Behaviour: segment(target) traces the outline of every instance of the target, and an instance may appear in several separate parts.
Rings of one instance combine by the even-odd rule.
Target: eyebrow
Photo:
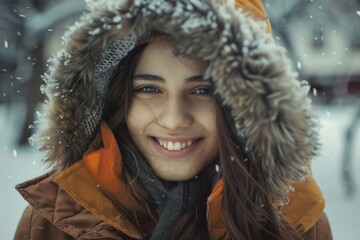
[[[133,77],[134,80],[138,79],[139,80],[156,81],[162,82],[166,82],[166,80],[160,76],[151,74],[138,74]],[[192,76],[185,79],[186,82],[197,82],[210,81],[208,80],[203,78],[203,75],[194,75],[196,76]]]

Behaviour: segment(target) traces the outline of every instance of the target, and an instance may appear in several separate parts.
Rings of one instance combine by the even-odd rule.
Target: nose
[[[187,106],[189,105],[184,100],[180,99],[168,99],[162,103],[161,104],[159,113],[157,119],[159,125],[169,130],[175,131],[187,128],[193,123],[193,116],[191,113],[191,106]]]

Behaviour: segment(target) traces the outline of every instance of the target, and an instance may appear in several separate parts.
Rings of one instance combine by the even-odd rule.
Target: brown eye
[[[150,86],[142,86],[144,87],[140,87],[136,89],[135,90],[136,93],[160,93],[160,90],[154,87]]]
[[[212,87],[202,87],[195,89],[193,92],[193,94],[206,95],[212,95],[213,92]]]

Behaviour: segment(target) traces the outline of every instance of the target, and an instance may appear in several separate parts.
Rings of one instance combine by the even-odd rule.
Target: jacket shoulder
[[[331,230],[329,222],[327,217],[325,213],[322,213],[322,214],[314,226],[308,231],[303,234],[304,240],[331,240],[333,239]]]
[[[74,199],[60,186],[53,179],[60,173],[56,172],[51,172],[17,185],[16,188],[19,192],[30,205],[25,210],[18,225],[15,235],[15,240],[40,239],[63,240],[77,239],[81,238],[88,239],[112,239],[121,240],[125,238],[122,232],[120,232],[108,223],[92,213],[86,208]]]
[[[58,228],[49,221],[43,217],[30,205],[26,207],[20,220],[16,231],[15,233],[14,240],[20,240],[41,239],[64,240],[71,240],[75,239]]]
[[[20,220],[13,239],[16,240],[27,240],[40,239],[63,240],[70,240],[79,239],[73,237],[65,232],[66,229],[61,229],[45,218],[33,207],[29,204],[25,209],[22,216]],[[119,240],[129,239],[119,234],[115,234],[111,226],[105,223],[102,223],[95,227],[93,231],[88,232],[84,232],[84,235],[80,236],[81,239],[96,239]]]

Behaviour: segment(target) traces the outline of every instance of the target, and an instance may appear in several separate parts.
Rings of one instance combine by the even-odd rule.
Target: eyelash
[[[158,93],[160,93],[162,92],[158,89],[154,87],[150,86],[145,86],[135,89],[136,94],[137,93],[152,94]],[[202,95],[211,95],[212,93],[212,87],[200,87],[196,89],[191,93]],[[199,93],[196,93],[197,92]]]
[[[212,87],[200,87],[196,89],[192,92],[201,91],[202,93],[199,92],[200,95],[212,95],[213,91],[212,92]]]
[[[137,89],[135,89],[135,92],[138,93],[160,93],[160,91],[156,88],[149,86],[145,86],[141,87]]]

